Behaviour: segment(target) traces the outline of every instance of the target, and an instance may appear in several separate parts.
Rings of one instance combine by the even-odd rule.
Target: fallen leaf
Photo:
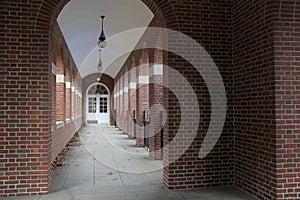
[[[114,174],[112,172],[108,172],[107,175],[111,175],[110,176]]]

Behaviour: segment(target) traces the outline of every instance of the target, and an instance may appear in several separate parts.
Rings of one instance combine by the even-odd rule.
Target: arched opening
[[[56,106],[56,126],[59,127],[63,126],[65,122],[66,113],[65,110],[65,105],[66,107],[65,100],[65,65],[63,47],[60,40],[59,42],[58,40],[57,49],[56,64],[56,84],[55,82],[56,90],[56,102],[55,100]]]
[[[54,101],[49,104],[49,115],[51,119],[48,124],[50,132],[49,137],[55,138],[55,142],[61,140],[59,144],[47,139],[40,141],[46,144],[52,145],[54,150],[48,149],[43,149],[43,151],[48,153],[51,157],[46,160],[50,160],[57,156],[59,152],[69,140],[73,133],[69,132],[69,130],[75,131],[79,129],[78,125],[82,123],[81,119],[85,119],[81,115],[81,108],[83,104],[83,111],[87,108],[86,104],[81,102],[87,100],[87,97],[82,99],[82,90],[85,95],[95,96],[92,94],[88,94],[82,85],[81,80],[89,76],[81,76],[77,69],[75,70],[71,69],[72,75],[71,84],[71,93],[72,97],[71,102],[72,125],[75,124],[75,128],[66,126],[62,127],[59,132],[54,128],[56,124],[55,112],[52,111],[56,109],[58,104]],[[35,18],[36,18],[35,26],[37,33],[42,34],[44,38],[50,37],[49,44],[47,39],[42,45],[41,47],[45,47],[47,43],[51,50],[46,50],[43,53],[46,57],[54,51],[56,44],[55,42],[57,38],[56,32],[60,32],[56,22],[57,17],[62,10],[69,1],[67,0],[59,0],[54,2],[50,0],[43,0],[40,5]],[[142,0],[145,4],[153,13],[158,18],[160,27],[166,27],[166,22],[160,10],[160,5],[158,5],[153,1]],[[47,193],[51,187],[51,182],[53,174],[48,162],[44,162],[43,167],[44,171],[40,173],[47,174],[47,178],[44,188],[37,190],[36,194]],[[174,28],[176,17],[174,17],[173,9],[168,0],[159,2],[164,5],[164,12],[168,19],[169,27]],[[50,65],[57,62],[50,57],[49,60],[42,60],[43,66],[48,63]],[[49,84],[48,93],[55,93],[55,84]],[[113,102],[113,105],[120,106],[117,102]],[[76,66],[76,62],[72,61],[72,66]],[[132,86],[135,82],[130,82]],[[92,27],[96,27],[94,23]],[[87,122],[86,118],[83,122]],[[65,46],[66,50],[69,47]],[[118,87],[119,91],[122,88]],[[110,87],[110,94],[112,94]],[[96,107],[97,105],[97,98],[96,100]],[[49,27],[50,29],[50,35],[49,32]]]
[[[299,197],[297,171],[299,154],[297,150],[298,136],[298,95],[297,91],[298,43],[299,1],[271,1],[205,0],[201,1],[142,0],[151,10],[155,16],[151,23],[151,27],[163,27],[182,32],[202,46],[213,57],[213,62],[206,56],[199,56],[196,45],[191,45],[189,41],[175,35],[167,37],[172,49],[180,50],[181,55],[168,49],[166,65],[182,74],[189,84],[181,84],[171,71],[163,69],[163,80],[167,87],[179,82],[177,89],[179,96],[164,88],[163,104],[167,114],[165,130],[167,142],[174,141],[182,122],[181,137],[164,151],[164,184],[171,189],[183,189],[235,185],[262,199],[282,199]],[[48,0],[18,1],[2,0],[1,4],[2,22],[2,39],[3,66],[1,73],[1,99],[0,154],[0,197],[34,195],[46,193],[51,189],[53,173],[50,163],[78,130],[82,124],[82,91],[83,85],[81,81],[84,76],[77,72],[78,62],[74,61],[55,18],[70,0]],[[223,79],[218,81],[211,77],[210,81],[217,83],[224,81],[227,94],[223,95],[219,87],[215,87],[215,98],[210,98],[209,82],[190,65],[201,59],[211,71],[214,62]],[[125,0],[72,0],[71,4],[78,1],[85,5],[89,2],[104,3],[116,2],[113,9],[106,9],[111,13],[116,12]],[[225,104],[229,107],[219,109],[227,112],[218,113],[214,116],[227,114],[225,124],[214,119],[212,109],[216,105]],[[71,19],[69,25],[74,24],[87,34],[85,38],[91,39],[91,45],[95,45],[94,34],[81,25],[79,20]],[[207,131],[213,122],[223,130],[211,141],[206,135],[214,136]],[[68,77],[68,57],[72,67],[72,81]],[[132,9],[131,5],[126,5],[137,20],[137,10]],[[191,100],[188,88],[191,86],[196,96]],[[118,97],[124,90],[124,85],[118,84]],[[190,107],[192,103],[198,104],[201,113]],[[68,93],[72,93],[72,104],[66,97],[66,88]],[[81,69],[93,68],[96,62],[92,62]],[[177,97],[190,100],[181,104]],[[123,111],[122,102],[117,102],[118,109]],[[63,54],[58,47],[61,38]],[[97,21],[91,25],[98,31]],[[122,20],[133,21],[122,15]],[[181,120],[181,115],[186,115],[186,121]],[[75,36],[79,33],[75,30],[70,35]],[[76,42],[86,43],[78,37]],[[180,106],[191,109],[181,111]],[[80,14],[89,14],[79,9]],[[136,56],[138,65],[141,56]],[[130,66],[119,64],[114,67]],[[229,101],[219,96],[227,96]],[[73,109],[66,108],[70,103]],[[67,123],[72,112],[71,122]],[[77,50],[83,50],[79,44]],[[118,113],[124,118],[124,112]],[[80,56],[86,57],[81,51]],[[90,70],[83,73],[91,74]],[[197,133],[195,138],[191,133]],[[192,141],[190,146],[185,144]],[[180,154],[181,149],[186,152]],[[86,178],[90,180],[96,176]],[[137,79],[136,85],[141,81]]]
[[[110,94],[109,90],[106,85],[99,83],[95,83],[97,84],[93,84],[87,89],[86,98],[87,105],[86,114],[86,123],[89,124],[95,123],[98,124],[109,124],[110,122]]]

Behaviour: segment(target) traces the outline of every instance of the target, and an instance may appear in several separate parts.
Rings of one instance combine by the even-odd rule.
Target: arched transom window
[[[88,92],[88,95],[97,95],[95,94],[104,95],[108,95],[108,92],[106,88],[102,85],[98,84],[99,85],[95,85],[90,88]]]

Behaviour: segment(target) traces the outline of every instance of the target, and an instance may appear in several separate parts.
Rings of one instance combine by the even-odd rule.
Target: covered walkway
[[[89,125],[80,131],[80,137],[81,141],[79,146],[73,146],[66,156],[65,166],[58,168],[54,173],[54,187],[49,195],[26,197],[7,198],[10,200],[47,200],[60,200],[83,199],[88,200],[92,199],[111,200],[194,200],[253,200],[255,199],[233,187],[203,189],[199,190],[192,190],[174,191],[166,189],[162,182],[162,161],[150,159],[147,149],[136,147],[135,142],[131,140],[124,134],[116,128],[106,125]]]

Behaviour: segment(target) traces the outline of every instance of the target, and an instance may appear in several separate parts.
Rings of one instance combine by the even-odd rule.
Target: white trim
[[[130,85],[130,89],[136,89],[136,83],[135,82],[131,82]]]
[[[124,93],[128,93],[129,89],[128,87],[124,87]]]
[[[71,89],[71,82],[66,82],[66,87],[67,89]]]
[[[72,93],[73,92],[75,92],[75,87],[73,85],[71,88]]]
[[[63,121],[56,121],[56,128],[58,129],[64,126],[65,124],[65,122]]]
[[[163,75],[163,64],[154,64],[150,69],[150,76],[161,75]]]
[[[52,74],[56,75],[56,70],[57,72],[56,68],[57,68],[55,64],[53,62],[52,65]]]
[[[123,94],[123,90],[120,90],[120,96],[124,95]]]
[[[66,124],[69,124],[71,121],[71,119],[66,119]]]
[[[61,74],[57,74],[59,75],[56,75],[56,83],[65,83],[65,75]]]
[[[92,87],[95,85],[98,85],[99,84],[105,87],[108,92],[109,96],[110,95],[110,91],[108,87],[105,85],[101,83],[97,83],[99,82],[95,83],[94,83],[89,86],[86,91],[86,95],[88,95],[88,92],[91,88]]]
[[[147,76],[139,76],[138,79],[139,80],[138,83],[141,84],[149,84],[149,77]]]
[[[116,98],[116,94],[114,94],[114,98]]]
[[[75,93],[77,96],[79,92],[76,88]]]
[[[120,96],[119,91],[116,95],[117,98]]]

